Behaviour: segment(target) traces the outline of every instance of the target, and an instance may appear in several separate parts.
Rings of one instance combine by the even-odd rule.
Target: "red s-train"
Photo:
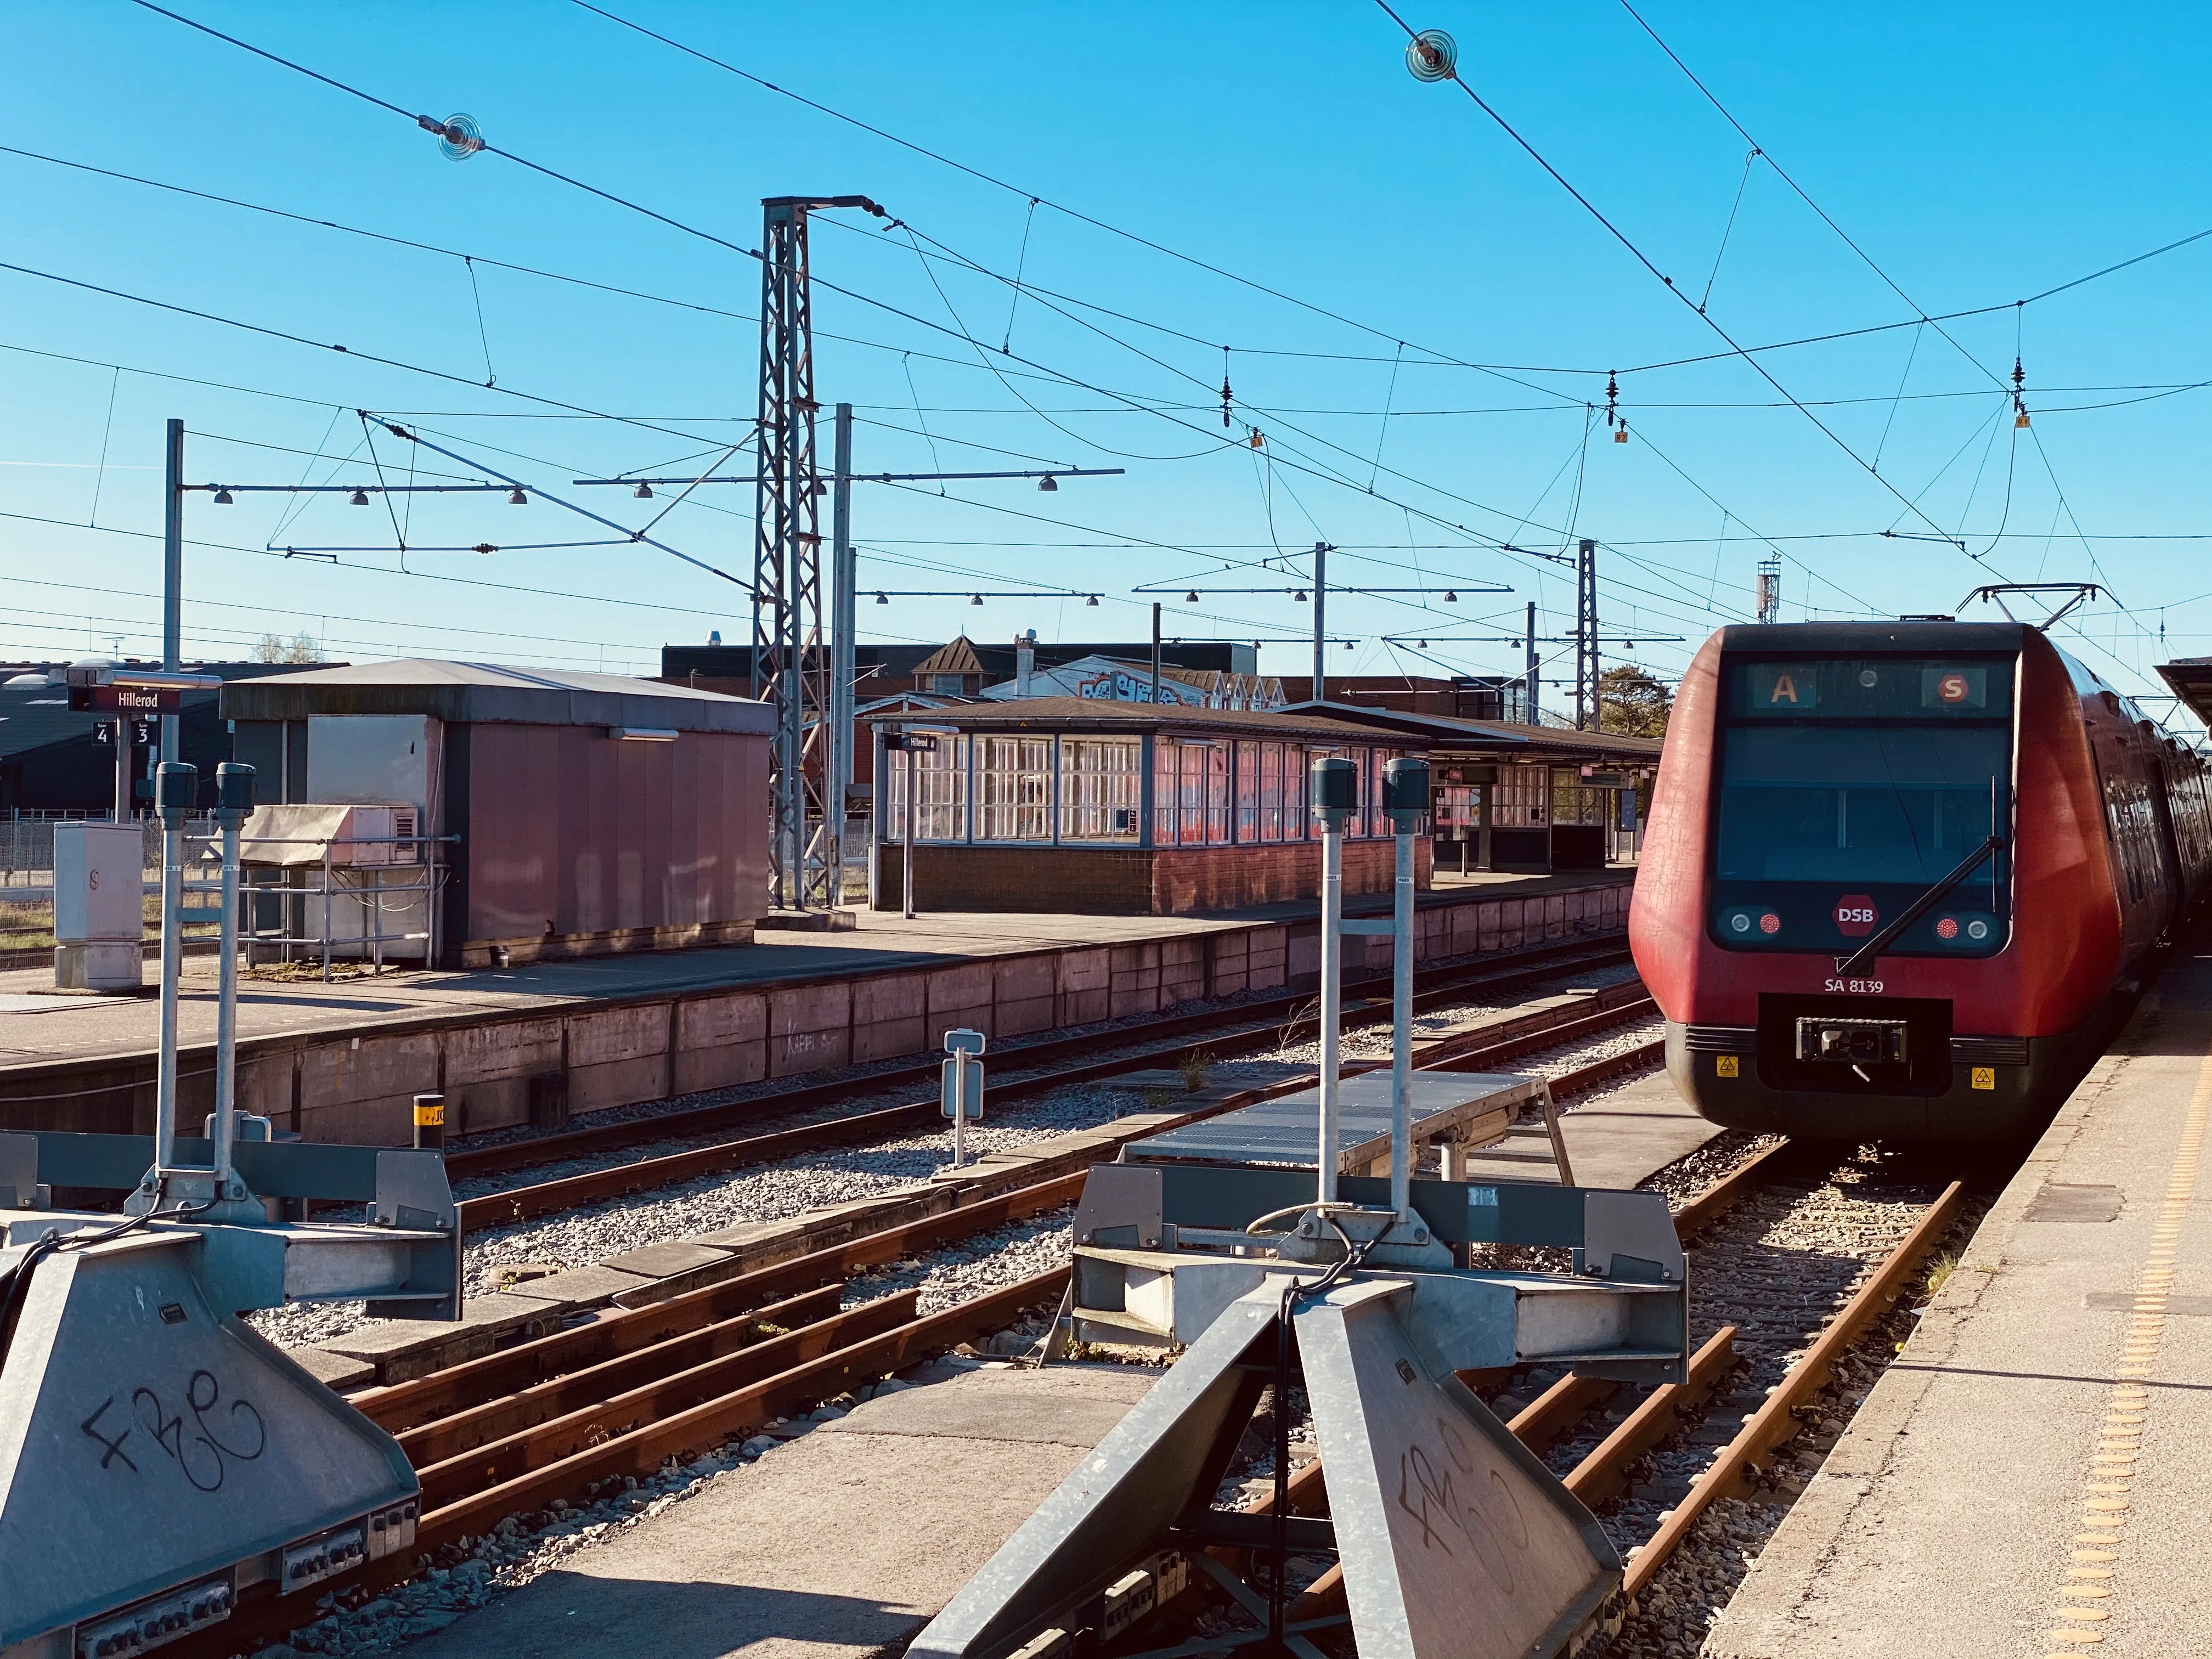
[[[1733,1127],[1808,1136],[1974,1141],[2034,1128],[2071,1087],[2124,1016],[2152,950],[2184,913],[2212,866],[2212,805],[2203,764],[2032,626],[1926,623],[1731,626],[1708,640],[1683,678],[1668,731],[1629,924],[1634,958],[1664,1018],[1668,1071],[1680,1092],[1707,1118]]]

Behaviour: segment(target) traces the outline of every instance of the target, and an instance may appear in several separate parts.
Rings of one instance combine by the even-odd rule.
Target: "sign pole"
[[[163,668],[173,675],[181,671],[181,592],[183,575],[184,422],[173,418],[167,422],[166,463],[167,486],[164,526],[163,637]],[[160,758],[164,761],[181,760],[179,714],[165,709],[161,716]]]
[[[235,1052],[240,828],[253,805],[254,768],[226,761],[216,768],[217,797],[216,816],[221,833],[220,948],[213,1164],[216,1197],[226,1200],[241,1199],[246,1194],[237,1177],[232,1155],[236,1129],[235,1094]]]
[[[132,791],[133,773],[132,760],[132,725],[129,716],[118,712],[113,725],[116,759],[114,806],[114,821],[118,826],[130,823],[133,811]]]
[[[982,1106],[981,1055],[988,1042],[983,1032],[964,1027],[944,1034],[944,1048],[948,1058],[941,1065],[941,1091],[944,1112],[951,1118],[952,1169],[961,1169],[965,1164],[964,1127],[971,1101],[980,1120]]]
[[[155,804],[162,826],[161,939],[156,1113],[151,1207],[157,1207],[162,1194],[161,1183],[175,1164],[174,1137],[178,1094],[178,1032],[184,851],[184,823],[197,794],[197,769],[180,763],[161,762],[157,769]]]

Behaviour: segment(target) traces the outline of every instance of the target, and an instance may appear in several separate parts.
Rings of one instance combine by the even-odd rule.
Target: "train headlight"
[[[1984,919],[1976,918],[1967,922],[1966,930],[1969,938],[1978,943],[1986,940],[1992,932],[1991,924]]]
[[[1736,906],[1721,909],[1717,918],[1717,929],[1724,938],[1748,941],[1764,935],[1771,938],[1781,929],[1781,919],[1777,913],[1758,908]]]

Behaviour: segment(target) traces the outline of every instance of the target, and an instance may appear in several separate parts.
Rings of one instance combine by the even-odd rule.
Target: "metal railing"
[[[58,825],[69,823],[104,824],[112,821],[110,814],[71,812],[35,816],[21,809],[11,809],[16,815],[0,821],[0,897],[51,898],[53,884],[55,830]],[[135,820],[143,836],[142,868],[149,891],[158,890],[161,858],[161,826],[149,814]],[[213,817],[200,813],[187,820],[187,833],[198,839],[211,838],[216,832]]]
[[[280,963],[299,961],[295,951],[319,953],[323,981],[331,981],[332,959],[365,951],[376,974],[383,972],[386,945],[420,943],[424,967],[436,961],[440,899],[451,867],[435,857],[435,848],[460,841],[458,834],[438,836],[251,838],[253,848],[290,846],[320,848],[319,862],[281,865],[241,861],[240,939],[252,963],[258,949],[273,948]],[[407,861],[379,863],[333,862],[334,849],[368,847],[413,849]],[[273,901],[281,918],[274,927],[259,925],[258,918]],[[412,914],[420,910],[421,926],[409,926]],[[387,922],[396,919],[399,931],[387,931]]]

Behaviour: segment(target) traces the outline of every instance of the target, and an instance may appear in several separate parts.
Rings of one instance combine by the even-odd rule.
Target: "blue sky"
[[[1656,370],[1725,345],[1456,86],[1416,83],[1391,19],[1370,6],[710,6],[623,0],[608,9],[1003,182],[971,177],[568,4],[287,6],[195,0],[178,10],[413,112],[472,113],[495,145],[749,249],[765,194],[866,193],[914,233],[848,212],[816,220],[817,368],[820,397],[858,406],[857,465],[890,471],[1122,465],[1043,495],[1025,481],[856,489],[864,639],[1141,638],[1158,584],[1171,635],[1261,640],[1264,668],[1304,672],[1310,611],[1279,592],[1182,598],[1185,589],[1294,586],[1315,539],[1331,541],[1334,582],[1425,592],[1336,597],[1333,672],[1510,672],[1512,634],[1532,599],[1550,635],[1571,627],[1569,532],[1600,540],[1605,630],[1670,674],[1713,627],[1745,617],[1759,556],[1783,554],[1786,619],[1948,610],[1984,581],[2092,579],[2111,588],[2067,639],[2094,667],[2148,691],[2162,656],[2212,653],[2203,390],[2209,240],[2019,308],[2011,302],[2212,227],[2196,112],[2211,23],[2183,8],[1642,6],[1643,16],[1909,301],[1805,205],[1618,4],[1492,9],[1444,0],[1407,19],[1455,34],[1467,83],[1740,344],[1905,325],[1759,356],[1782,392],[1738,356]],[[756,262],[489,154],[455,164],[404,118],[119,0],[0,6],[0,143],[431,246],[422,252],[0,152],[1,260],[0,306],[0,653],[31,655],[157,644],[161,422],[182,417],[196,482],[374,481],[357,408],[398,418],[477,463],[416,462],[465,477],[506,471],[635,526],[663,507],[568,479],[702,466],[744,435],[755,408]],[[392,519],[335,497],[190,497],[189,649],[231,656],[267,630],[313,633],[338,658],[427,654],[651,672],[662,641],[746,635],[744,593],[650,547],[516,548],[602,533],[545,499],[420,495],[402,527],[411,547],[498,544],[491,555],[396,551]],[[723,486],[675,507],[653,533],[707,563],[750,573],[751,492]],[[346,356],[49,280],[54,276],[349,349]],[[1631,441],[1611,443],[1601,414],[1612,368]],[[2018,353],[2033,425],[2017,428],[2005,391]],[[1984,306],[1994,313],[1926,327],[1914,318]],[[508,264],[658,295],[617,296]]]

